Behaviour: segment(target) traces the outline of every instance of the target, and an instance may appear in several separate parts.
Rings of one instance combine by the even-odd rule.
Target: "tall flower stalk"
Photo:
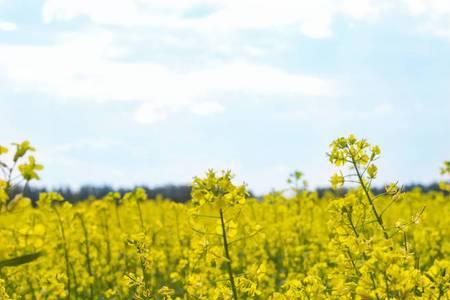
[[[381,151],[378,146],[371,146],[365,139],[359,140],[351,134],[348,138],[339,138],[332,142],[331,146],[331,152],[328,154],[330,162],[339,167],[341,166],[348,165],[354,172],[344,176],[342,173],[333,175],[331,181],[333,188],[341,186],[346,182],[353,182],[358,184],[362,190],[370,207],[375,219],[382,231],[385,239],[389,239],[389,235],[386,229],[382,216],[375,205],[374,200],[371,194],[371,190],[372,181],[376,178],[378,169],[374,163],[379,157]]]
[[[205,206],[209,206],[218,215],[208,216],[202,216],[208,218],[219,218],[219,225],[216,232],[221,235],[223,249],[228,277],[231,289],[233,300],[239,300],[232,263],[232,258],[230,254],[230,245],[229,236],[235,234],[233,217],[226,219],[225,214],[225,210],[233,208],[239,210],[246,202],[247,193],[245,185],[235,186],[232,182],[233,177],[230,171],[223,171],[219,176],[213,170],[209,170],[204,178],[195,178],[193,182],[192,191],[192,200],[197,209],[194,214],[200,215],[199,210]]]

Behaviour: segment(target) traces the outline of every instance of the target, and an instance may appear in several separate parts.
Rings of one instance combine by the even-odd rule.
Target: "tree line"
[[[72,203],[76,203],[93,197],[97,199],[101,198],[112,192],[118,192],[122,195],[133,190],[137,187],[123,188],[117,188],[107,185],[100,186],[90,185],[85,185],[77,189],[69,187],[63,187],[51,189],[43,187],[27,187],[23,194],[30,198],[33,202],[37,201],[40,193],[52,191],[60,194],[68,201]],[[191,185],[177,185],[169,184],[157,187],[139,186],[145,190],[150,199],[154,199],[160,197],[180,203],[185,203],[191,199]],[[403,186],[403,190],[406,192],[419,188],[424,192],[439,191],[439,183],[433,183],[431,184],[410,184]],[[334,191],[329,188],[318,188],[314,190],[322,197],[325,193],[333,193],[339,195],[345,194],[347,190],[345,188],[338,191]],[[376,187],[371,190],[376,194],[384,193],[384,187]],[[256,195],[250,192],[250,196],[258,198],[261,195]]]

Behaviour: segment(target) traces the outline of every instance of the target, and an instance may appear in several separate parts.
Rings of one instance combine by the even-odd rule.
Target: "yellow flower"
[[[336,189],[343,186],[345,181],[344,177],[343,176],[338,174],[335,174],[331,177],[330,182],[333,189]]]

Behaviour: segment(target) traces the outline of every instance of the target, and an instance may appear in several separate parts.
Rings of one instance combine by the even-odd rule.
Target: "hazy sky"
[[[45,1],[0,0],[0,145],[29,138],[38,149],[37,157],[46,167],[41,184],[53,186],[109,183],[119,186],[141,184],[186,183],[209,168],[230,168],[257,193],[284,187],[286,176],[295,169],[302,170],[313,186],[326,185],[332,172],[325,154],[332,139],[352,132],[380,145],[384,155],[380,163],[380,184],[390,181],[425,183],[439,179],[439,168],[443,160],[450,158],[450,1],[446,0],[170,0],[52,0]]]

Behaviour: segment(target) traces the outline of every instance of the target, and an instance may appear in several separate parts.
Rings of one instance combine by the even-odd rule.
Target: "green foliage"
[[[13,143],[15,150],[11,158],[5,157],[5,154],[9,153],[9,148],[0,145],[0,172],[1,170],[0,179],[0,214],[3,209],[10,207],[8,206],[15,199],[11,197],[13,193],[20,196],[30,181],[40,179],[38,172],[43,170],[43,166],[37,163],[34,156],[27,154],[30,152],[34,152],[35,150],[27,140],[21,143]],[[22,185],[22,191],[17,193],[17,191]],[[26,160],[26,162],[20,163],[22,160]],[[15,173],[19,172],[18,175]]]
[[[444,165],[441,169],[441,175],[448,176],[450,177],[450,161],[446,161],[445,160]],[[445,191],[450,192],[450,182],[442,181],[440,183],[440,188]]]
[[[0,260],[0,269],[6,267],[15,267],[32,262],[39,258],[42,254],[42,252],[38,252],[30,254],[29,254],[16,257],[10,259]]]

